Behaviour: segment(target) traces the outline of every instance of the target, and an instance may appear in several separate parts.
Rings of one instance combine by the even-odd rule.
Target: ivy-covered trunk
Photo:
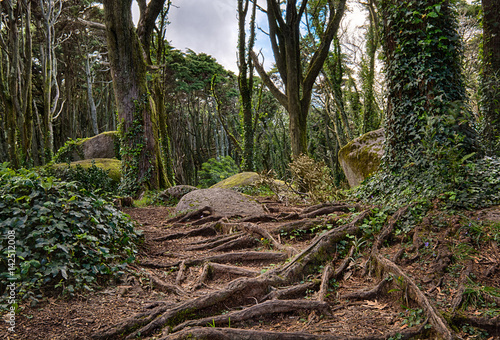
[[[386,127],[386,156],[385,161],[390,171],[398,172],[413,166],[426,167],[441,156],[451,153],[464,156],[474,150],[475,135],[466,122],[467,113],[464,105],[465,89],[461,73],[460,58],[460,41],[456,28],[455,13],[448,0],[408,0],[402,1],[384,0],[379,3],[383,21],[383,38],[388,96]]]
[[[500,156],[500,2],[497,0],[482,0],[483,18],[483,75],[482,98],[482,111],[485,122],[484,133],[484,139],[487,149],[488,154],[496,154]]]
[[[147,82],[147,70],[141,43],[132,22],[131,9],[131,0],[104,0],[104,4],[107,39],[113,84],[117,105],[121,137],[122,179],[121,188],[124,194],[135,195],[144,189],[154,189],[159,188],[163,174],[162,168],[161,155],[159,151],[157,125],[155,114],[155,105],[148,91]]]
[[[238,0],[238,13],[239,33],[238,52],[239,71],[238,82],[240,93],[240,99],[241,111],[243,118],[243,171],[254,171],[254,121],[257,117],[254,118],[254,111],[252,107],[253,85],[253,62],[250,56],[245,52],[252,50],[254,45],[256,24],[255,23],[256,10],[257,2],[253,2],[250,21],[250,34],[247,50],[246,41],[245,22],[249,7],[250,1],[246,0],[243,4],[243,0]]]

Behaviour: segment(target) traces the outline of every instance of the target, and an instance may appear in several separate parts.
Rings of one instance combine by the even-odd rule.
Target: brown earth
[[[371,232],[363,220],[377,217],[371,210],[357,205],[333,204],[310,207],[302,206],[288,206],[270,199],[260,198],[269,214],[252,218],[221,219],[206,213],[190,215],[191,220],[182,222],[182,216],[172,219],[173,207],[131,208],[124,210],[139,222],[145,236],[138,262],[120,283],[69,298],[50,298],[33,307],[25,305],[16,317],[16,334],[8,333],[5,324],[0,330],[0,339],[136,339],[180,339],[189,338],[222,339],[428,339],[500,339],[500,257],[498,247],[500,209],[496,207],[483,211],[449,215],[439,211],[430,212],[418,226],[409,226],[409,231],[404,238],[397,223],[409,210],[402,209],[392,215],[381,230],[373,232],[373,237],[363,238]],[[467,224],[491,223],[484,220],[498,221],[476,232]]]

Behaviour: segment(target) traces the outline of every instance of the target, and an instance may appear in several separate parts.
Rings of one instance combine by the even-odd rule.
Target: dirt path
[[[66,299],[50,299],[34,307],[25,306],[17,318],[16,335],[7,334],[4,327],[0,331],[0,337],[15,339],[78,339],[107,338],[181,339],[193,335],[210,339],[386,339],[453,337],[476,339],[499,339],[500,291],[500,259],[497,240],[483,241],[488,235],[471,235],[458,216],[430,215],[404,239],[395,228],[399,217],[405,214],[403,210],[394,214],[372,238],[362,239],[365,218],[372,216],[371,209],[341,204],[310,207],[291,207],[262,198],[270,214],[252,219],[219,219],[197,216],[186,222],[168,222],[173,209],[164,207],[127,209],[128,213],[141,224],[145,239],[135,270],[137,274],[124,277],[123,281],[99,291]],[[500,216],[498,210],[493,209],[476,215],[481,218]]]

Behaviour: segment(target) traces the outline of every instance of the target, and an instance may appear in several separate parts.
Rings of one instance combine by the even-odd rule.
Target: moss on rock
[[[117,131],[107,131],[92,137],[73,140],[69,140],[64,146],[59,149],[54,157],[54,162],[58,163],[76,161],[84,159],[109,158],[119,158],[119,136]]]
[[[381,129],[369,132],[351,141],[339,151],[339,161],[349,182],[350,187],[354,187],[358,185],[371,174],[378,170],[384,150],[384,129]]]
[[[229,189],[237,187],[242,187],[250,185],[258,181],[260,177],[258,173],[254,172],[241,172],[243,173],[236,174],[217,183],[210,188],[218,188]]]
[[[75,167],[78,165],[86,169],[90,168],[94,162],[95,166],[107,171],[109,170],[109,177],[116,182],[120,182],[121,178],[121,161],[117,159],[111,158],[98,158],[94,159],[91,159],[75,161],[70,163],[70,167]],[[67,167],[68,163],[57,163],[50,166],[56,169],[61,169]]]

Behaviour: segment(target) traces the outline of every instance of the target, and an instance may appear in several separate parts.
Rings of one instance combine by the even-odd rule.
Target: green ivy
[[[382,36],[384,48],[385,70],[388,89],[388,110],[386,122],[386,140],[385,165],[392,171],[402,171],[409,164],[425,167],[429,148],[437,144],[441,147],[451,147],[458,142],[460,147],[457,151],[467,154],[475,150],[476,134],[467,124],[468,110],[465,104],[465,89],[460,66],[461,47],[457,27],[455,11],[448,0],[417,0],[395,1],[383,0],[381,4],[381,12],[384,18],[384,28]],[[432,141],[424,140],[431,135]]]
[[[149,94],[146,94],[139,100],[134,101],[135,108],[132,122],[125,129],[125,121],[120,122],[118,129],[120,140],[120,155],[122,162],[122,169],[121,167],[122,179],[119,188],[121,194],[127,196],[135,196],[149,181],[152,173],[154,169],[152,163],[144,175],[139,174],[139,163],[145,159],[151,160],[154,155],[149,155],[143,156],[143,151],[145,147],[144,132],[144,122],[142,114],[146,106],[149,105]]]
[[[70,162],[75,160],[75,155],[78,155],[80,159],[84,158],[81,142],[84,139],[78,139],[74,140],[70,138],[56,153],[53,158],[53,163],[65,163]]]
[[[53,177],[40,176],[37,172],[22,169],[17,172],[8,168],[7,163],[0,164],[0,231],[3,236],[14,231],[16,263],[14,268],[17,288],[17,296],[21,299],[30,298],[35,301],[44,295],[63,292],[69,294],[84,289],[91,290],[96,284],[120,276],[127,264],[134,260],[137,250],[136,243],[140,241],[140,236],[130,218],[118,210],[109,202],[77,187],[75,183],[63,182]],[[5,291],[9,276],[7,247],[3,247],[0,259],[0,291]]]

